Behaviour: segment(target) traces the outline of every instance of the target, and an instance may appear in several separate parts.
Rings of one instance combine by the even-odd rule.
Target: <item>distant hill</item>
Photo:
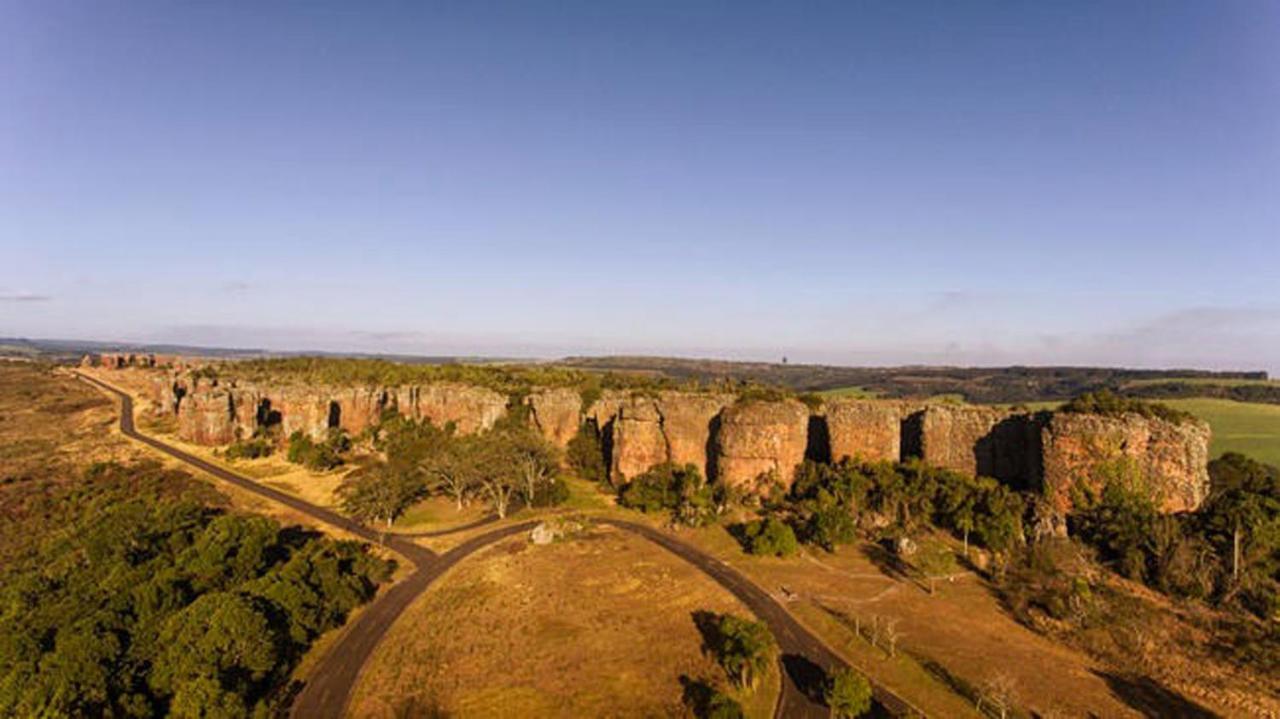
[[[955,394],[972,403],[1010,403],[1063,400],[1103,388],[1121,392],[1140,385],[1143,396],[1158,397],[1165,384],[1176,383],[1180,397],[1189,381],[1212,393],[1216,384],[1250,386],[1251,397],[1263,395],[1269,390],[1276,390],[1276,401],[1280,403],[1280,386],[1268,383],[1266,371],[1215,372],[1185,369],[1158,370],[1076,367],[1036,367],[974,368],[913,366],[884,368],[727,361],[723,360],[656,357],[615,356],[566,358],[560,364],[583,369],[652,373],[682,379],[743,381],[782,386],[801,392],[858,388],[866,393],[887,397],[925,397]]]

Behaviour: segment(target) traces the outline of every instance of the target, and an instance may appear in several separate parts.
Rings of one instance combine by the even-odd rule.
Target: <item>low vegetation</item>
[[[865,677],[852,669],[843,668],[831,673],[824,688],[824,699],[831,710],[832,717],[839,719],[854,719],[870,711],[872,704],[872,688]]]
[[[618,494],[618,502],[621,506],[647,513],[669,513],[673,522],[687,526],[704,526],[716,522],[735,500],[729,488],[720,483],[708,483],[696,465],[679,465],[665,463],[654,467],[623,485]]]
[[[1106,389],[1083,394],[1061,405],[1057,411],[1068,413],[1093,414],[1116,417],[1131,414],[1178,423],[1195,419],[1192,414],[1172,408],[1162,404],[1121,396]]]
[[[329,541],[295,528],[285,529],[265,518],[231,513],[209,506],[210,490],[181,473],[151,463],[136,465],[101,464],[90,467],[80,482],[49,500],[45,514],[29,514],[12,529],[38,532],[46,537],[0,569],[0,714],[8,716],[240,716],[277,711],[291,669],[319,634],[341,624],[349,612],[372,596],[378,583],[388,577],[390,566],[353,543]],[[42,531],[54,524],[74,531]]]
[[[349,450],[351,445],[349,437],[341,430],[333,429],[325,440],[317,441],[300,431],[292,433],[288,440],[287,460],[293,463],[300,464],[313,471],[325,471],[337,468],[344,463],[342,455]]]
[[[693,618],[703,637],[705,651],[714,658],[734,685],[741,689],[754,690],[774,659],[777,651],[777,641],[764,623],[728,614],[717,615],[709,612],[697,612]]]

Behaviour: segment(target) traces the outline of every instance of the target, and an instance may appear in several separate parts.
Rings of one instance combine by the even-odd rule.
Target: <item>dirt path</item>
[[[126,436],[237,487],[293,509],[326,524],[388,548],[409,559],[417,567],[413,574],[376,598],[343,633],[322,658],[293,703],[291,716],[308,719],[338,719],[343,716],[362,667],[397,617],[439,577],[465,557],[501,539],[531,530],[538,522],[530,521],[498,528],[472,538],[441,555],[408,540],[409,536],[436,536],[465,531],[497,520],[491,516],[454,529],[408,535],[378,532],[354,520],[239,475],[135,430],[131,396],[115,387],[77,372],[75,376],[118,397],[121,402],[120,430]],[[686,543],[649,526],[611,518],[597,518],[600,522],[641,536],[692,564],[733,594],[769,625],[779,643],[784,680],[774,716],[826,718],[830,712],[821,699],[822,681],[828,671],[848,664],[796,621],[776,599],[729,566]],[[907,702],[872,681],[878,713],[897,716],[918,715]]]

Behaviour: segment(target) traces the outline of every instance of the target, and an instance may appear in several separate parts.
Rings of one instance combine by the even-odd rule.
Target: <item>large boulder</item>
[[[846,458],[859,458],[870,461],[898,461],[901,457],[902,422],[906,414],[906,407],[900,402],[873,400],[832,399],[824,402],[823,409],[827,431],[829,455],[834,462]]]
[[[1162,512],[1194,511],[1204,501],[1209,489],[1208,467],[1210,430],[1206,422],[1191,419],[1176,422],[1129,413],[1117,416],[1057,412],[1042,431],[1044,493],[1053,511],[1064,515],[1071,510],[1074,497],[1081,492],[1099,492],[1109,479],[1140,481]]]
[[[807,444],[809,413],[805,405],[795,400],[740,402],[723,410],[716,442],[717,448],[716,466],[718,480],[730,485],[752,487],[762,474],[773,473],[787,488],[794,480],[794,468],[804,460]]]
[[[612,423],[612,464],[610,474],[611,482],[617,487],[656,465],[670,461],[670,453],[662,425],[662,418],[655,398],[646,396],[632,396],[621,404],[616,418]]]
[[[548,441],[563,449],[577,433],[582,421],[582,394],[574,388],[555,388],[536,391],[524,399],[530,410],[530,420]]]
[[[236,439],[235,419],[230,391],[223,388],[211,388],[205,391],[187,397],[181,404],[178,416],[178,436],[183,440],[202,445],[218,445],[230,443]]]

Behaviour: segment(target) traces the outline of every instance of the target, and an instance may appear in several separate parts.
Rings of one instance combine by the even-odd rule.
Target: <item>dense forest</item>
[[[392,566],[355,543],[332,541],[296,527],[282,527],[268,518],[226,511],[213,489],[183,473],[148,462],[128,466],[112,463],[92,465],[79,482],[56,485],[9,518],[0,586],[0,716],[122,716],[229,717],[270,715],[286,701],[288,678],[293,667],[318,635],[341,624],[351,610],[371,598],[378,584],[388,577]]]

